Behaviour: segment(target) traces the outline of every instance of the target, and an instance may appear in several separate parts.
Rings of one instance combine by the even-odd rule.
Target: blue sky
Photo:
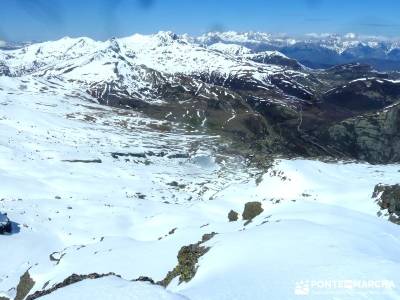
[[[212,30],[260,31],[286,33],[296,35],[307,33],[343,33],[352,32],[369,35],[400,36],[400,0],[0,0],[0,39],[17,41],[54,39],[64,36],[88,36],[98,39],[105,39],[115,36],[124,36],[136,33],[152,33],[162,30],[171,30],[178,33],[200,34]]]

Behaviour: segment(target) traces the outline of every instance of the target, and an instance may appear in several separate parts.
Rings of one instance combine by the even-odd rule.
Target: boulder
[[[239,214],[235,211],[231,210],[228,214],[228,218],[229,222],[233,222],[238,220],[238,218]]]
[[[4,214],[0,213],[0,235],[4,234],[8,234],[12,232],[12,225],[10,220],[8,219],[7,214]]]
[[[245,206],[244,210],[242,214],[243,220],[251,221],[254,218],[263,212],[262,204],[259,202],[249,202],[245,204]]]

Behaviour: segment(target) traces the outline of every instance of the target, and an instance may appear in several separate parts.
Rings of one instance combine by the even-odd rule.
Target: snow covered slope
[[[169,74],[176,74],[180,73],[187,74],[217,72],[226,75],[240,68],[255,69],[259,66],[250,62],[244,64],[220,54],[198,46],[170,32],[161,32],[157,34],[148,36],[136,34],[126,38],[114,39],[103,42],[96,42],[87,38],[64,38],[58,41],[35,44],[15,51],[3,51],[2,56],[4,61],[6,61],[13,75],[21,75],[32,74],[41,76],[45,75],[62,76],[66,78],[76,80],[80,79],[89,81],[104,80],[109,80],[109,77],[102,77],[116,72],[108,72],[108,68],[132,68],[142,66],[161,72]],[[274,67],[265,68],[265,72],[283,69]]]
[[[212,44],[209,48],[220,52],[232,55],[237,56],[245,54],[248,54],[252,52],[249,48],[235,44],[230,44],[218,42],[219,43]]]
[[[111,300],[117,297],[120,300],[152,300],[156,299],[169,300],[183,300],[188,299],[182,296],[175,295],[164,290],[160,287],[148,284],[149,283],[141,283],[131,282],[115,277],[109,277],[105,278],[92,280],[86,280],[66,288],[43,297],[40,299],[47,300],[55,299],[58,300],[68,300],[72,299],[77,300],[98,299]]]
[[[245,57],[239,58],[223,51],[216,51],[212,48],[203,47],[192,42],[183,36],[178,36],[170,32],[159,32],[158,34],[145,36],[137,34],[126,38],[114,39],[103,42],[94,41],[88,38],[64,38],[58,41],[35,44],[19,49],[11,51],[0,51],[0,71],[7,75],[16,77],[31,76],[46,78],[56,77],[69,82],[74,82],[78,87],[92,91],[100,97],[112,89],[115,94],[122,93],[129,97],[151,103],[164,101],[157,92],[165,85],[182,86],[187,90],[197,94],[204,83],[215,82],[223,86],[228,85],[235,80],[250,83],[263,88],[271,87],[271,77],[275,74],[285,75],[289,77],[303,77],[307,75],[291,70],[287,71],[285,67],[274,64],[259,63]],[[191,80],[181,79],[190,76]],[[193,81],[197,78],[202,80]]]
[[[399,165],[373,165],[344,162],[327,162],[299,159],[274,161],[270,168],[257,168],[235,152],[225,138],[197,130],[189,132],[176,123],[152,119],[136,111],[101,105],[81,87],[96,76],[103,81],[115,75],[110,66],[99,63],[103,54],[110,60],[116,52],[112,41],[107,45],[86,41],[91,47],[70,51],[71,60],[81,67],[69,71],[65,63],[48,55],[37,55],[37,66],[28,58],[11,65],[12,71],[32,69],[29,74],[19,77],[0,76],[0,212],[8,212],[8,217],[19,225],[19,232],[9,235],[0,235],[0,296],[9,299],[19,296],[27,285],[29,295],[48,291],[38,299],[111,299],[242,299],[297,299],[298,292],[309,293],[309,299],[400,299],[399,279],[400,227],[376,216],[380,206],[370,197],[377,183],[399,183]],[[195,56],[157,66],[153,61],[162,55],[168,56],[160,44],[150,62],[141,45],[160,42],[138,36],[118,42],[121,56],[130,58],[121,64],[130,69],[132,61],[140,61],[161,71],[167,71],[176,63],[177,72],[189,71],[189,62],[201,61],[207,50],[195,50]],[[347,288],[326,288],[315,285],[313,281],[349,281],[353,282],[384,281],[387,285]],[[263,210],[251,220],[244,220],[241,215],[247,202],[259,202]],[[86,275],[96,273],[110,275],[59,286],[73,274]],[[216,53],[213,68],[227,70],[235,65],[218,64],[221,55]],[[168,40],[183,52],[189,49],[187,44]],[[231,210],[238,212],[238,220],[229,222],[228,215]],[[166,286],[166,290],[159,286],[141,282],[145,280]],[[85,76],[85,66],[90,66],[90,75]],[[75,80],[67,80],[73,73]]]

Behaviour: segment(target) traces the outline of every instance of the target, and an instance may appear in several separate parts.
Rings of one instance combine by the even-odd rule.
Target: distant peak
[[[179,38],[179,36],[175,33],[171,31],[159,31],[159,32],[154,35],[154,36],[159,38],[162,39],[175,40]]]

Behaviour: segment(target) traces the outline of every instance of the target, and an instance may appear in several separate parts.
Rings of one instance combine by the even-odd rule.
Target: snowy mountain
[[[60,86],[68,85],[93,97],[101,104],[135,109],[151,117],[184,123],[193,129],[206,128],[217,134],[223,133],[271,153],[281,153],[311,157],[328,155],[333,157],[362,159],[374,163],[400,160],[391,144],[400,140],[395,131],[390,131],[380,143],[360,141],[370,136],[364,130],[358,133],[352,133],[356,147],[349,145],[342,147],[350,133],[333,134],[333,128],[341,122],[364,113],[377,112],[390,104],[396,103],[400,94],[398,75],[381,73],[357,63],[331,69],[314,71],[277,51],[256,52],[244,46],[220,43],[205,46],[195,42],[187,35],[179,36],[171,32],[160,32],[153,35],[135,35],[125,38],[97,41],[87,38],[64,38],[57,41],[34,44],[16,50],[0,51],[0,73],[8,77],[35,78],[59,82]],[[348,83],[352,80],[370,78],[374,81],[373,85],[350,85],[362,90],[352,93],[353,101],[364,107],[363,102],[376,101],[374,97],[389,98],[382,106],[371,106],[367,109],[349,108],[328,99],[331,90],[348,95]],[[256,42],[272,38],[261,34],[232,37],[230,33],[225,35],[236,41],[247,40]],[[389,119],[390,124],[381,124],[385,128],[397,126],[395,120]],[[387,155],[378,155],[386,148]]]
[[[351,33],[345,35],[329,34],[311,34],[304,37],[293,37],[285,35],[276,35],[254,32],[246,32],[242,33],[231,31],[229,32],[211,32],[198,37],[196,41],[202,44],[211,45],[218,43],[234,44],[247,47],[256,52],[265,51],[272,51],[276,50],[290,57],[311,68],[323,68],[330,67],[336,64],[352,63],[357,62],[370,64],[381,70],[400,70],[400,40],[388,39],[380,37],[359,36]]]
[[[209,299],[296,299],[302,295],[312,299],[399,299],[398,278],[400,243],[399,211],[400,83],[395,74],[381,73],[366,65],[356,63],[336,66],[325,70],[312,70],[278,51],[263,50],[259,52],[245,45],[218,43],[208,46],[189,37],[166,32],[147,36],[139,35],[99,42],[88,38],[68,38],[25,46],[19,49],[0,50],[0,249],[0,299]],[[258,42],[271,37],[265,34],[248,34],[241,37],[228,33],[239,42],[246,39]]]
[[[129,37],[104,41],[95,41],[88,38],[64,38],[57,41],[34,44],[16,50],[0,51],[0,71],[4,76],[23,78],[41,78],[45,80],[58,81],[61,86],[71,84],[73,88],[85,92],[102,104],[136,109],[151,117],[185,123],[195,129],[204,128],[229,135],[273,153],[285,153],[289,155],[315,156],[324,155],[339,157],[363,159],[373,163],[395,161],[400,159],[391,143],[400,139],[393,131],[388,132],[387,137],[379,143],[370,142],[366,143],[360,142],[369,135],[360,131],[354,137],[356,147],[336,145],[346,143],[345,138],[351,133],[343,132],[339,135],[343,141],[338,141],[338,135],[332,135],[332,128],[349,118],[359,116],[363,113],[377,112],[386,106],[396,103],[400,94],[398,75],[381,73],[359,63],[350,64],[325,70],[311,70],[278,51],[257,51],[233,44],[216,43],[210,46],[201,45],[186,35],[179,36],[171,32],[160,32],[153,35],[134,35]],[[387,99],[377,106],[368,106],[368,109],[350,108],[328,99],[332,89],[346,97],[352,92],[353,102],[361,106],[368,102],[374,102],[376,97]],[[272,38],[262,34],[237,36],[231,33],[221,35],[236,41],[258,42]],[[375,83],[370,85],[351,84],[357,91],[349,92],[348,83],[352,80],[370,78]],[[383,127],[398,126],[391,118]],[[384,156],[378,154],[387,148],[388,154]],[[210,39],[220,35],[208,35]]]
[[[40,43],[14,51],[3,51],[2,60],[8,63],[12,76],[30,75],[49,76],[61,76],[66,79],[76,80],[82,75],[95,75],[85,82],[115,80],[119,74],[125,80],[128,76],[123,72],[129,72],[143,66],[158,72],[173,75],[181,74],[186,75],[210,76],[214,73],[220,76],[228,76],[232,73],[249,72],[257,80],[268,82],[268,75],[283,71],[282,67],[263,66],[250,62],[239,61],[233,57],[228,57],[215,51],[188,42],[184,39],[170,32],[162,32],[150,36],[136,35],[120,39],[114,39],[104,42],[97,42],[87,38],[66,38],[53,42]],[[114,77],[106,77],[112,73]],[[110,72],[115,66],[116,70]],[[77,73],[79,71],[88,73]]]
[[[217,51],[222,53],[229,54],[234,56],[238,56],[251,53],[253,51],[246,47],[235,44],[231,44],[218,42],[219,43],[211,44],[209,48]]]
[[[253,61],[265,64],[276,65],[283,67],[287,67],[294,70],[300,70],[304,67],[295,60],[290,58],[283,54],[277,51],[267,51],[255,52],[250,49],[246,47],[235,44],[230,44],[218,42],[209,46],[208,48],[212,49],[225,54],[231,55],[237,58],[247,59]]]
[[[248,85],[267,87],[271,85],[271,77],[275,74],[285,74],[285,68],[275,65],[269,65],[257,63],[248,59],[244,60],[187,42],[185,39],[169,32],[161,32],[155,35],[149,36],[135,35],[127,38],[115,39],[104,42],[97,42],[87,38],[80,38],[76,39],[66,38],[57,41],[37,44],[13,51],[5,51],[1,53],[0,60],[3,66],[3,73],[7,73],[11,76],[23,76],[28,75],[46,77],[58,77],[65,81],[75,82],[80,86],[102,96],[109,92],[122,93],[128,97],[145,102],[155,102],[164,100],[166,96],[157,94],[157,90],[166,85],[177,86],[183,86],[190,93],[202,93],[202,88],[203,83],[219,81],[227,85],[243,84],[244,79]],[[294,72],[289,70],[289,75]],[[296,75],[301,76],[301,72]]]

